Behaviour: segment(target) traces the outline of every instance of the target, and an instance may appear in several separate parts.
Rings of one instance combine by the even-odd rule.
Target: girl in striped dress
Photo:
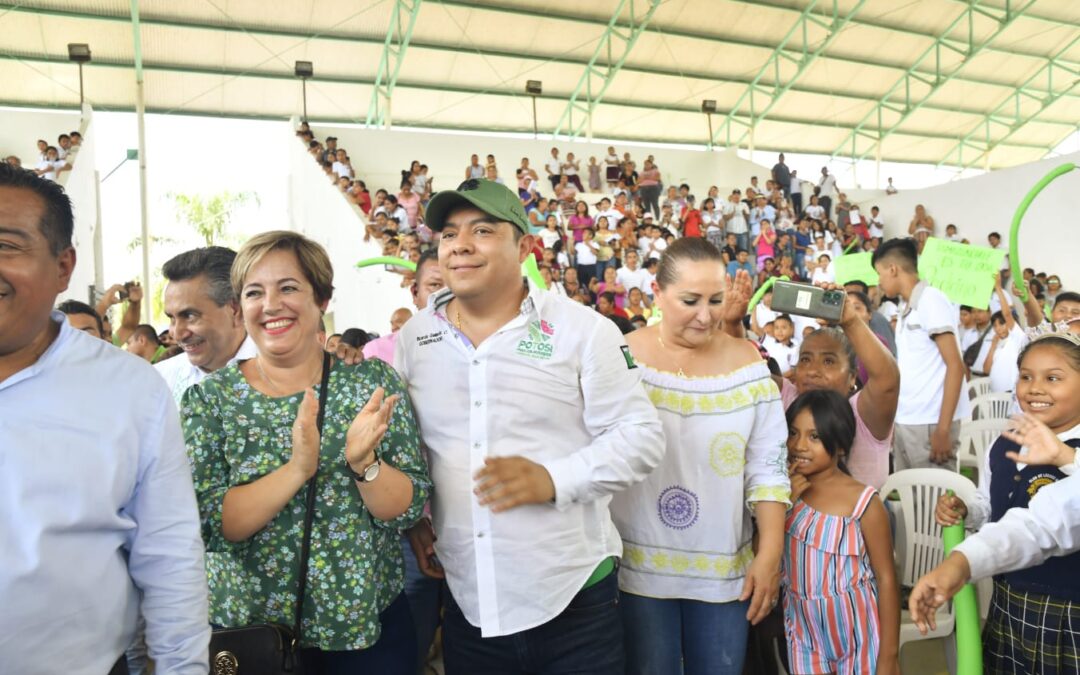
[[[787,532],[783,569],[785,630],[788,646],[789,670],[793,675],[844,674],[899,674],[898,652],[900,608],[888,515],[874,488],[863,485],[848,475],[843,461],[854,440],[857,425],[849,403],[842,395],[830,390],[810,390],[797,397],[787,409],[789,466],[794,504],[786,519]]]

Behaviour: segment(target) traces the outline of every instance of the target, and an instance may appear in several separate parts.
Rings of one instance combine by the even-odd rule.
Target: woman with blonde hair
[[[260,234],[243,245],[232,267],[232,282],[242,310],[245,327],[258,349],[258,356],[221,369],[183,394],[182,415],[207,552],[211,623],[228,628],[263,622],[292,625],[303,569],[306,592],[302,599],[300,658],[309,673],[406,672],[415,666],[415,635],[403,588],[404,568],[398,532],[417,521],[431,488],[419,447],[414,415],[395,371],[377,359],[351,367],[324,354],[316,338],[333,290],[333,271],[324,247],[296,233],[279,231]],[[307,504],[313,505],[309,560],[300,560]],[[326,397],[317,399],[316,385]],[[325,419],[320,430],[320,408]]]

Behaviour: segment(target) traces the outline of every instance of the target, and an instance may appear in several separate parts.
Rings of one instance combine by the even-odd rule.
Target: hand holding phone
[[[841,289],[828,290],[808,284],[778,281],[773,286],[773,293],[771,307],[773,312],[790,314],[822,319],[836,324],[841,320],[846,300],[846,292]]]

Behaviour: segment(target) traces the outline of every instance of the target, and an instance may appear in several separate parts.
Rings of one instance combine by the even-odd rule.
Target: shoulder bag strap
[[[293,629],[293,646],[294,650],[298,647],[302,633],[302,619],[306,590],[312,529],[315,506],[317,487],[318,471],[315,475],[308,481],[299,574],[298,586]],[[324,352],[324,357],[318,404],[317,427],[321,444],[322,439],[329,380],[332,362],[330,354]]]

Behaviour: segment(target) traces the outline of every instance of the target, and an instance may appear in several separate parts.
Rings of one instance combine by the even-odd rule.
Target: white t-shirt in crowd
[[[335,161],[332,165],[332,171],[337,177],[345,176],[353,179],[353,171],[351,167],[341,162]]]
[[[1015,390],[1018,377],[1018,367],[1017,360],[1021,351],[1028,341],[1027,336],[1018,324],[1014,324],[1013,328],[1004,340],[1000,340],[995,351],[989,374],[991,391],[997,393],[1010,392]]]
[[[880,214],[877,216],[871,216],[869,220],[869,233],[871,238],[884,238],[884,224]]]
[[[576,259],[578,265],[591,265],[597,263],[597,258],[594,249],[584,242],[579,242],[575,244]]]
[[[561,162],[558,158],[552,157],[548,159],[545,165],[546,170],[549,175],[557,176],[561,175]]]
[[[805,213],[809,218],[817,220],[823,220],[825,215],[824,209],[821,205],[812,204],[804,208]]]
[[[916,425],[937,425],[943,401],[946,365],[934,339],[938,334],[949,333],[959,346],[959,309],[939,290],[921,281],[913,289],[910,301],[902,303],[896,327],[897,360],[901,375],[899,401],[895,420],[897,424]],[[953,416],[954,420],[966,418],[970,413],[968,398],[961,393]]]
[[[651,295],[651,288],[650,284],[651,276],[648,271],[640,267],[636,270],[632,270],[625,266],[618,268],[616,276],[616,283],[623,286],[629,294],[630,288],[637,288],[648,295]]]
[[[821,188],[821,196],[826,197],[832,197],[836,189],[836,178],[832,173],[821,177],[818,184]]]
[[[604,216],[607,220],[607,227],[612,230],[616,229],[619,223],[625,216],[620,212],[610,207],[609,209],[596,213],[594,222],[599,223],[599,218]]]
[[[555,243],[559,241],[562,237],[560,232],[556,230],[552,231],[553,230],[544,229],[538,235],[541,239],[545,248],[553,248]]]
[[[767,336],[762,340],[762,345],[771,358],[775,360],[783,373],[786,373],[794,368],[797,364],[799,356],[799,344],[794,338],[790,340],[788,344],[784,344],[772,337]]]
[[[833,271],[833,265],[831,262],[827,267],[823,268],[819,267],[815,268],[811,276],[811,282],[815,284],[822,283],[835,283],[835,275]]]
[[[727,232],[737,234],[747,233],[749,230],[747,220],[750,210],[748,206],[742,201],[733,203],[729,201],[722,206],[722,215],[729,218],[727,221]]]
[[[654,240],[649,238],[642,237],[639,241],[639,250],[643,259],[651,258],[660,259],[662,252],[667,248],[667,243],[663,237],[658,237]]]

